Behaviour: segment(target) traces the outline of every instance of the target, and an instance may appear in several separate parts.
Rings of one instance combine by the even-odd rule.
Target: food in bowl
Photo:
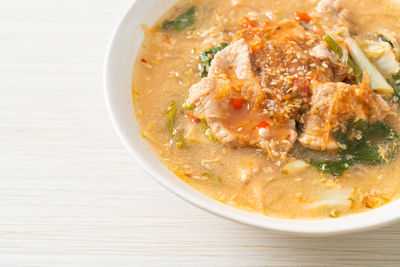
[[[136,62],[133,77],[133,99],[135,111],[143,136],[163,163],[178,176],[194,188],[215,199],[243,210],[280,218],[303,219],[335,218],[374,209],[398,198],[400,189],[399,123],[400,73],[398,36],[400,7],[393,1],[354,0],[314,1],[228,0],[204,1],[182,1],[164,15],[154,27],[145,30],[146,36]]]

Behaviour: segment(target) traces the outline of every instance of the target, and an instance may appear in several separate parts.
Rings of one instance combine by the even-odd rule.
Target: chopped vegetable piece
[[[297,11],[295,15],[295,20],[299,22],[304,22],[309,23],[312,19],[309,15],[308,13],[304,12],[299,12]]]
[[[186,143],[185,145],[185,139],[182,133],[178,133],[175,137],[175,140],[177,147],[181,149],[185,147]]]
[[[378,69],[380,72],[386,79],[391,77],[394,74],[398,73],[400,70],[400,65],[397,59],[396,54],[396,50],[392,48],[390,44],[386,42],[381,41],[381,42],[369,40],[364,40],[360,39],[362,40],[357,40],[359,45],[365,54]]]
[[[182,132],[181,131],[177,131],[175,127],[175,119],[177,110],[177,106],[174,100],[169,106],[166,115],[166,122],[167,128],[172,137],[171,141],[175,142],[178,148],[183,148],[185,145],[185,140]]]
[[[391,75],[393,76],[389,79],[388,80],[389,84],[393,87],[394,91],[394,97],[398,100],[396,101],[400,101],[400,74],[394,74],[396,75]]]
[[[385,42],[390,43],[388,44],[392,47],[390,48],[395,48],[395,47],[393,42],[389,40],[389,38],[385,36],[385,35],[381,33],[377,33],[378,40],[379,39],[381,42]]]
[[[398,151],[398,134],[389,126],[383,122],[379,121],[372,125],[362,120],[356,121],[358,122],[350,121],[348,124],[346,132],[337,132],[334,134],[336,139],[345,149],[340,149],[339,154],[343,157],[351,158],[357,162],[365,164],[376,165],[391,160]],[[352,136],[356,136],[356,138],[351,138]]]
[[[338,177],[341,177],[345,171],[351,167],[354,163],[353,161],[344,159],[342,160],[332,161],[312,162],[310,164],[315,167],[321,170],[325,173],[331,174]]]
[[[171,135],[173,133],[174,129],[174,122],[176,114],[177,108],[177,106],[175,102],[174,101],[169,105],[168,110],[166,114],[167,126],[167,127]]]
[[[357,39],[357,41],[360,47],[363,51],[364,53],[372,62],[383,56],[386,53],[391,50],[391,48],[389,44],[384,42],[380,42],[371,40]]]
[[[339,131],[334,133],[335,138],[339,145],[338,159],[318,162],[318,161],[311,162],[312,165],[322,170],[326,173],[330,173],[337,176],[342,176],[345,170],[358,163],[372,165],[377,165],[392,160],[399,151],[399,136],[393,128],[383,122],[379,121],[372,125],[365,121],[359,119],[356,123],[354,120],[350,120],[347,125],[346,131],[342,132]]]
[[[196,116],[190,113],[185,113],[185,116],[191,119],[193,121],[191,122],[199,123],[201,120]]]
[[[341,58],[343,57],[343,50],[335,41],[331,36],[327,35],[323,38],[323,39],[334,52]],[[356,63],[350,58],[348,58],[347,62],[348,64],[353,70],[356,80],[358,81],[361,79],[362,71]]]
[[[205,134],[209,139],[213,141],[217,141],[217,139],[213,134],[206,121],[204,120],[206,119],[201,119],[202,127]]]
[[[236,110],[238,110],[242,109],[242,108],[244,104],[244,100],[243,98],[233,97],[231,99],[231,103],[232,107]]]
[[[389,32],[385,31],[384,33],[378,32],[380,33],[376,33],[377,36],[380,41],[389,44],[394,55],[396,60],[399,60],[400,58],[400,47],[396,37],[395,37],[391,34]]]
[[[296,174],[306,169],[309,165],[308,163],[302,160],[297,160],[297,159],[289,162],[283,167],[282,172],[289,175]]]
[[[393,89],[384,78],[378,70],[369,60],[365,55],[355,40],[349,37],[345,41],[354,60],[362,69],[367,71],[367,72],[370,77],[370,83],[371,89],[378,93],[391,97],[393,94]]]
[[[332,188],[320,191],[318,194],[319,201],[312,202],[306,204],[307,208],[311,209],[324,207],[325,208],[331,207],[336,209],[331,210],[330,216],[337,217],[339,214],[336,208],[343,207],[350,208],[352,204],[351,197],[355,189],[346,187],[344,188]]]
[[[203,77],[207,77],[208,73],[208,69],[211,65],[211,63],[216,54],[220,51],[221,51],[229,45],[226,43],[221,43],[216,46],[207,50],[200,55],[199,58],[202,66],[201,69],[201,76]]]
[[[213,180],[218,183],[222,182],[222,179],[216,175],[209,172],[205,172],[201,175],[204,176],[205,176]]]
[[[396,61],[395,56],[392,51],[388,51],[390,52],[386,53],[381,57],[377,59],[374,63],[385,78],[390,77],[400,71],[400,65],[398,61]]]
[[[177,17],[176,19],[168,21],[165,21],[162,26],[164,30],[168,30],[172,29],[176,31],[182,31],[187,28],[191,26],[195,23],[195,12],[196,8],[197,7],[193,6],[192,7],[182,14]]]
[[[190,104],[188,103],[188,99],[186,99],[182,106],[184,108],[182,109],[192,110],[194,109],[196,105],[194,103]]]
[[[265,121],[263,121],[259,123],[256,127],[257,128],[266,128],[270,126],[270,124]]]
[[[196,143],[209,144],[209,140],[208,138],[203,132],[200,125],[198,125],[194,123],[190,123],[185,125],[183,132],[184,141],[187,143]]]

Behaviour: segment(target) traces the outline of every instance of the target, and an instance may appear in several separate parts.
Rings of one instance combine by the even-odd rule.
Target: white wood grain
[[[203,266],[331,266],[359,265],[390,266],[400,265],[400,224],[367,233],[331,238],[309,239],[273,233],[244,226],[218,218],[191,206],[164,189],[150,178],[125,150],[112,129],[103,99],[102,71],[103,55],[112,30],[131,0],[0,0],[0,262],[0,266],[174,266],[184,265]]]

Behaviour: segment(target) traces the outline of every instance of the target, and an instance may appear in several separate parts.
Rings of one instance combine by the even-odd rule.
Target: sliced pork
[[[298,141],[305,147],[315,150],[337,150],[338,146],[333,135],[334,131],[340,130],[350,118],[361,119],[373,123],[378,120],[382,120],[392,112],[386,101],[380,95],[376,95],[369,87],[369,81],[367,77],[361,84],[355,85],[351,85],[344,83],[335,83],[331,82],[325,83],[321,83],[315,82],[312,87],[311,109],[307,112],[303,131],[300,135]]]
[[[250,51],[248,46],[244,39],[240,39],[232,44],[216,55],[209,70],[209,75],[190,88],[188,104],[196,104],[195,115],[200,118],[205,119],[216,138],[221,142],[228,145],[236,146],[249,145],[258,147],[264,150],[271,159],[278,161],[282,161],[291,148],[297,137],[294,120],[290,119],[279,121],[275,121],[264,114],[262,103],[265,97],[260,84],[253,73],[250,58]]]

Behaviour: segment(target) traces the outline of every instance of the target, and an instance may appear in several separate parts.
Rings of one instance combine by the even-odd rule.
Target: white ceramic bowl
[[[396,201],[374,210],[364,213],[341,218],[320,220],[300,220],[278,219],[250,213],[228,206],[206,196],[188,185],[176,176],[163,165],[151,150],[140,134],[138,124],[135,117],[132,100],[132,75],[135,58],[143,40],[144,36],[141,26],[143,23],[149,26],[153,25],[161,15],[178,1],[154,0],[136,0],[132,5],[123,18],[113,35],[106,56],[104,72],[105,94],[107,105],[114,125],[121,139],[137,160],[156,180],[174,193],[187,201],[207,211],[234,221],[261,228],[313,236],[331,235],[371,229],[394,221],[400,218],[400,201]]]

